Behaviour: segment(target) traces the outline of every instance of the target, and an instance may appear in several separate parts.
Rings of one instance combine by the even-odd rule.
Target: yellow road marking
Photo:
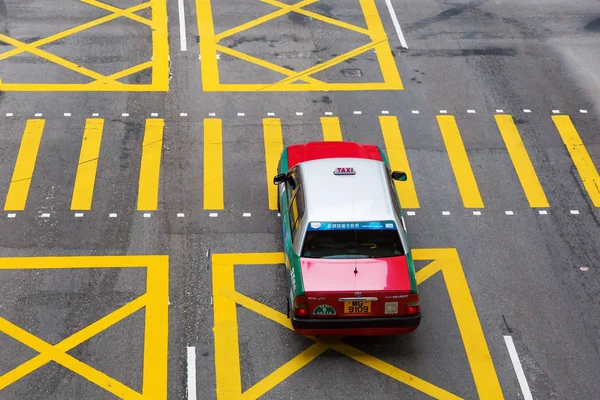
[[[274,19],[286,14],[292,11],[296,11],[305,6],[309,5],[318,1],[319,0],[304,0],[292,5],[285,5],[279,10],[277,10],[261,17],[230,29],[215,36],[214,41],[218,42],[225,38],[229,37],[235,34],[249,29]]]
[[[483,202],[462,140],[454,117],[449,115],[438,115],[437,119],[450,161],[465,208],[484,208]]]
[[[263,118],[264,141],[265,153],[266,173],[268,193],[268,202],[270,210],[277,210],[277,188],[273,183],[273,179],[277,172],[277,166],[283,150],[283,144],[281,124],[280,119],[276,118]]]
[[[0,331],[40,353],[0,377],[0,390],[1,390],[51,361],[59,364],[120,398],[137,399],[166,399],[168,333],[168,256],[85,256],[83,257],[17,257],[0,259],[0,270],[32,269],[133,268],[146,267],[147,283],[146,293],[91,324],[55,345],[49,344],[5,319],[0,317]],[[109,376],[67,354],[72,349],[144,307],[146,323],[144,334],[143,393],[141,394]]]
[[[257,398],[267,392],[307,364],[328,348],[335,350],[384,374],[435,398],[446,399],[459,399],[455,395],[355,348],[335,340],[331,342],[311,337],[316,343],[242,394],[241,387],[241,379],[236,304],[237,303],[287,328],[292,329],[289,319],[283,314],[235,290],[234,271],[235,265],[264,265],[283,264],[285,258],[283,253],[247,253],[245,254],[216,254],[212,255],[213,273],[213,288],[215,311],[215,362],[217,382],[217,398]],[[479,396],[483,399],[502,399],[502,393],[495,370],[456,249],[440,249],[413,249],[414,260],[435,260],[417,273],[417,278],[420,283],[442,270],[442,273],[457,320]]]
[[[40,353],[36,356],[0,377],[0,391],[8,386],[51,361],[54,361],[68,369],[85,378],[120,398],[143,399],[140,394],[123,384],[82,362],[67,354],[68,351],[142,308],[145,304],[145,294],[92,324],[56,345],[51,345],[8,321],[0,316],[0,330],[20,342]]]
[[[339,118],[335,117],[322,117],[320,119],[323,132],[323,137],[324,141],[342,141],[342,135]]]
[[[164,255],[161,259],[163,264],[147,265],[147,279],[146,292],[148,297],[146,305],[146,311],[144,351],[143,392],[148,398],[167,399],[168,353],[168,328],[169,280],[168,257]]]
[[[385,144],[387,154],[392,170],[396,170],[406,172],[408,179],[404,182],[394,182],[400,199],[401,206],[404,208],[418,208],[420,207],[412,175],[398,122],[397,117],[393,116],[380,116],[379,119]]]
[[[569,152],[573,162],[577,169],[583,184],[589,195],[591,200],[595,207],[600,207],[600,176],[578,133],[569,116],[563,115],[551,117],[566,147]]]
[[[214,27],[211,3],[211,0],[196,0],[196,10],[198,31],[200,39],[199,43],[200,47],[200,54],[202,58],[201,65],[202,85],[203,91],[216,91],[220,79],[216,55],[217,55],[216,44],[217,41],[214,35]]]
[[[361,6],[367,25],[367,29],[334,19],[304,9],[302,8],[319,0],[304,0],[292,5],[285,4],[277,0],[261,0],[266,3],[281,8],[271,13],[221,33],[215,35],[212,11],[210,0],[196,0],[199,36],[200,42],[202,85],[204,91],[218,91],[229,92],[250,91],[254,92],[259,91],[273,92],[286,91],[292,92],[301,91],[403,90],[403,86],[380,18],[374,0],[360,0]],[[292,12],[295,12],[333,25],[369,36],[372,42],[309,69],[291,74],[288,70],[263,60],[229,49],[224,49],[216,44],[221,40]],[[315,79],[310,76],[372,49],[375,51],[382,72],[383,82],[353,83],[327,83]],[[269,84],[221,84],[219,78],[218,63],[216,58],[218,49],[228,54],[263,67],[289,76],[277,82]],[[306,81],[306,84],[293,84],[297,81]]]
[[[118,14],[120,16],[128,18],[140,23],[153,27],[152,21],[133,13],[133,12],[128,9],[122,9],[99,1],[93,0],[79,0],[82,2],[93,6],[103,10]],[[147,6],[143,8],[148,8],[151,4],[150,0],[146,2],[141,4]]]
[[[222,210],[224,206],[223,173],[222,138],[222,119],[209,118],[204,120],[204,209],[211,210]]]
[[[532,208],[536,208],[540,207],[547,208],[549,204],[531,161],[513,119],[510,115],[499,114],[494,116],[499,129],[502,136],[524,191],[529,203]]]
[[[87,119],[81,149],[71,205],[71,210],[90,210],[92,201],[101,142],[104,123],[104,119],[95,118],[91,119]]]
[[[148,61],[118,72],[107,77],[110,79],[116,81],[122,78],[142,71],[143,70],[147,69],[152,67],[153,63],[152,61]]]
[[[343,343],[331,344],[331,348],[371,368],[398,381],[408,385],[436,399],[443,399],[456,400],[461,398],[428,382],[379,359],[368,354],[352,346]]]
[[[31,45],[17,40],[3,34],[0,34],[0,40],[11,45],[54,63],[68,69],[90,78],[92,78],[102,83],[109,83],[110,81],[103,75],[63,58],[35,47]],[[121,85],[121,83],[115,82],[110,82],[116,85]]]
[[[17,48],[0,54],[0,61],[24,52],[29,52],[39,57],[85,76],[94,80],[85,84],[68,84],[6,83],[0,82],[0,90],[7,91],[54,91],[58,92],[71,91],[129,91],[136,92],[159,91],[168,91],[169,75],[168,44],[166,18],[166,0],[150,0],[126,9],[121,9],[96,0],[81,0],[88,4],[110,12],[111,14],[52,35],[29,44],[18,41],[5,35],[0,35],[0,39],[16,47]],[[39,47],[111,21],[121,17],[124,17],[151,27],[153,55],[152,61],[135,66],[107,77],[70,61],[40,49]],[[152,66],[152,84],[124,84],[116,80],[147,68]],[[134,13],[150,7],[153,16],[151,21]]]
[[[266,393],[290,376],[309,363],[328,349],[328,347],[318,342],[317,342],[280,367],[257,383],[243,393],[242,399],[254,400],[259,398]]]
[[[236,50],[232,49],[220,45],[216,45],[216,49],[224,53],[246,61],[263,67],[282,74],[288,76],[292,76],[297,73],[294,71],[269,62],[256,57],[251,56]],[[325,83],[321,81],[314,78],[308,77],[303,77],[301,80],[305,82],[312,83]]]
[[[152,19],[153,23],[152,36],[153,53],[152,64],[152,84],[156,91],[168,91],[169,85],[169,46],[167,20],[167,4],[166,0],[150,0],[152,4]]]
[[[333,66],[365,52],[376,46],[379,43],[368,43],[355,49],[322,63],[293,74],[290,76],[265,87],[264,89],[273,86],[277,86],[289,84],[299,80],[303,80],[304,78]]]
[[[480,399],[503,399],[503,395],[488,347],[464,273],[459,256],[456,249],[437,249],[438,256],[434,262],[443,265],[441,269],[464,345],[478,393]],[[423,251],[416,250],[413,255],[417,260]]]
[[[124,16],[128,13],[130,14],[149,7],[151,3],[147,2],[129,8],[121,12],[117,12],[97,19],[74,27],[47,37],[31,43],[30,45],[34,47],[40,47],[46,44],[51,43],[64,38],[88,29]],[[27,51],[19,47],[0,54],[0,61]]]
[[[368,30],[336,19],[330,18],[320,14],[316,13],[300,8],[294,10],[296,13],[325,22],[329,24],[337,26],[363,34],[367,35],[370,34]],[[287,4],[274,0],[260,0],[263,2],[272,5],[276,7],[285,8],[291,8]]]
[[[387,34],[377,11],[377,7],[374,0],[360,0],[361,6],[370,35],[371,40],[375,45],[376,56],[382,73],[384,82],[388,85],[390,89],[400,90],[404,90],[387,37]]]
[[[160,167],[162,152],[164,119],[147,119],[143,143],[138,193],[138,201],[137,210],[156,210],[158,206],[158,200],[160,173]]]
[[[27,121],[16,162],[6,200],[4,209],[7,210],[19,211],[24,210],[35,166],[37,156],[45,123],[45,120],[39,119],[35,119]]]

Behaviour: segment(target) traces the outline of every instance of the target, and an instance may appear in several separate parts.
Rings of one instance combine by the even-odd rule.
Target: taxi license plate
[[[363,314],[371,312],[371,301],[363,300],[356,301],[344,301],[344,313],[349,314]]]

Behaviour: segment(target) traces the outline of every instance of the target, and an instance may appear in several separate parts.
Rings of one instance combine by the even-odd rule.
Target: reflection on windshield
[[[331,230],[307,231],[301,255],[301,257],[314,258],[381,258],[399,256],[405,255],[399,235],[397,231],[388,229],[382,230],[377,230],[370,229],[366,230]]]

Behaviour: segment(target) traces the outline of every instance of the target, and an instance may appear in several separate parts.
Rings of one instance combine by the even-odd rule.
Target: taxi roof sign
[[[354,167],[336,167],[334,170],[334,175],[355,175],[356,173],[356,171],[354,169]]]

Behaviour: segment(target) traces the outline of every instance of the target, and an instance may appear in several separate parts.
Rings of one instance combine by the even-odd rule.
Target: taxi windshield
[[[345,229],[309,229],[306,234],[303,246],[301,253],[301,257],[313,258],[380,258],[401,256],[406,255],[398,232],[395,228],[395,223],[393,229],[359,229],[355,228]]]

